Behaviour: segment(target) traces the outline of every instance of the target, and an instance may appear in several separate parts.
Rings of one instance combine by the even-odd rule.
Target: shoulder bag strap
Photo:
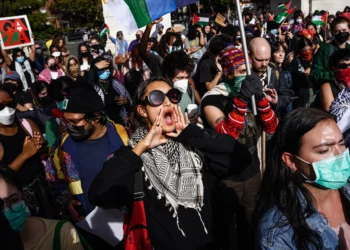
[[[61,229],[63,225],[68,221],[66,220],[62,220],[58,222],[55,227],[53,243],[53,250],[61,250],[61,243],[60,239]]]

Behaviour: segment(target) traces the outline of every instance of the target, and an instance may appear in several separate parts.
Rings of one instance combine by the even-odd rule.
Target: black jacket
[[[277,105],[272,105],[272,107],[275,112],[280,119],[279,113],[284,113],[284,112],[288,105],[290,104],[291,100],[291,96],[289,88],[287,83],[283,76],[284,75],[281,75],[276,66],[272,63],[270,63],[268,67],[268,72],[271,72],[268,80],[268,88],[276,89],[276,90],[278,94],[278,101]]]
[[[203,175],[204,193],[204,205],[200,213],[204,223],[208,231],[208,235],[205,233],[203,225],[196,210],[179,206],[178,213],[179,225],[186,235],[186,237],[183,236],[177,226],[176,218],[173,218],[173,212],[169,212],[169,207],[165,207],[165,203],[164,199],[158,200],[156,191],[154,189],[148,190],[149,182],[144,180],[144,201],[148,227],[152,245],[156,249],[192,250],[197,249],[214,249],[212,235],[212,201],[215,194],[215,189],[216,177],[230,176],[231,172],[230,166],[234,165],[236,167],[249,165],[250,155],[247,149],[236,141],[234,138],[228,135],[219,135],[211,130],[202,130],[198,127],[194,125],[190,125],[176,138],[179,142],[189,145],[194,148],[198,149],[203,153],[205,160]],[[89,200],[93,205],[111,208],[118,208],[120,209],[131,206],[133,199],[134,175],[143,165],[141,158],[128,148],[124,147],[115,152],[114,157],[107,161],[100,173],[96,176],[89,189]],[[231,164],[234,160],[238,164]]]

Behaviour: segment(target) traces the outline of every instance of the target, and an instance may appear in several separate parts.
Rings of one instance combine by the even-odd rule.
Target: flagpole
[[[248,53],[247,46],[245,31],[243,24],[242,15],[240,8],[240,2],[241,1],[237,0],[236,1],[237,12],[240,29],[242,41],[243,49],[245,60],[247,75],[251,75],[251,71],[250,66]],[[257,115],[257,112],[255,100],[255,96],[254,95],[251,97],[251,101],[252,111],[254,115]]]

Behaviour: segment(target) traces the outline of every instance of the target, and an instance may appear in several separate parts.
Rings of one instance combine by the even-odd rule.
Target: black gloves
[[[265,96],[262,89],[262,85],[259,77],[256,73],[252,73],[252,74],[246,77],[241,86],[241,89],[239,95],[238,93],[238,98],[240,98],[243,102],[248,103],[253,95],[255,95],[256,101],[259,101],[265,97]]]

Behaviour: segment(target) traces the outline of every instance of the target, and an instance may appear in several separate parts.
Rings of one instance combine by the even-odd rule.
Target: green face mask
[[[328,189],[332,189],[336,190],[343,187],[347,182],[350,176],[350,163],[349,150],[347,149],[342,153],[340,154],[321,161],[315,162],[310,163],[296,156],[298,159],[312,166],[313,169],[316,175],[316,180],[314,181],[310,180],[301,173],[304,177],[308,183],[315,183],[323,187]]]
[[[244,76],[237,76],[232,79],[228,80],[225,82],[225,86],[228,92],[231,97],[236,97],[240,91],[243,80],[246,78],[246,75],[242,75]]]
[[[15,204],[10,208],[5,208],[4,211],[4,215],[7,219],[9,222],[11,228],[16,231],[22,231],[23,228],[26,220],[29,215],[30,217],[30,213],[28,208],[24,201],[22,201]]]

